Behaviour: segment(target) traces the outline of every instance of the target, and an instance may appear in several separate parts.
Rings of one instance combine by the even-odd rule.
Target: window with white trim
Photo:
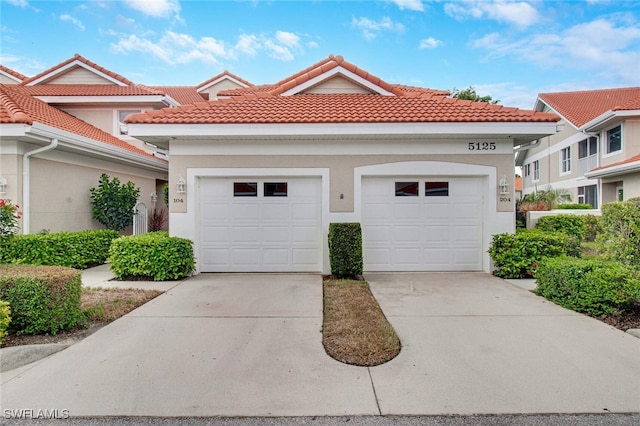
[[[597,149],[597,137],[589,137],[589,138],[579,142],[578,145],[578,158],[581,159],[589,157],[597,154],[598,150]]]
[[[621,126],[616,126],[606,132],[606,150],[607,154],[617,152],[622,150]]]
[[[538,181],[540,178],[540,169],[539,160],[537,160],[533,162],[533,176],[532,180],[534,181]]]
[[[590,185],[588,186],[578,187],[578,204],[590,204],[593,208],[597,208],[598,204],[597,195],[597,185]]]
[[[571,147],[566,147],[560,151],[560,172],[561,174],[565,174],[571,172]]]
[[[531,164],[529,163],[524,165],[524,171],[523,169],[524,175],[524,177],[529,177],[531,173]]]

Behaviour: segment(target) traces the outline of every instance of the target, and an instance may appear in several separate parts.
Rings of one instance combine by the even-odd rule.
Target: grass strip
[[[372,294],[366,281],[328,279],[324,281],[323,292],[324,305],[323,326],[323,344],[327,353],[334,359],[347,364],[361,366],[376,366],[389,361],[399,354],[401,346],[400,341],[395,331],[384,315],[378,303]]]

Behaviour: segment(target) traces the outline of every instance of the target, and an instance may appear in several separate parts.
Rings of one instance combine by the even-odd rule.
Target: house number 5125
[[[468,143],[468,150],[472,151],[475,150],[483,150],[481,151],[490,150],[495,150],[496,148],[496,143],[494,142],[478,142],[474,143]]]

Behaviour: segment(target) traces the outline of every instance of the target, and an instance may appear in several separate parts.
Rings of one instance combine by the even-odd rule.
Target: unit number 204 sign
[[[469,144],[468,142],[468,150],[471,151],[492,151],[496,149],[496,143],[494,142],[478,142],[474,143],[470,142]]]

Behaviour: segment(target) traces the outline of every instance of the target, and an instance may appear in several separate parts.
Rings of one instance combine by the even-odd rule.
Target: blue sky
[[[442,89],[464,88],[473,85],[481,95],[490,94],[504,105],[531,109],[538,93],[633,86],[640,86],[640,1],[624,0],[556,1],[461,0],[315,1],[278,1],[106,0],[67,1],[0,0],[1,39],[0,63],[30,77],[69,58],[77,53],[137,83],[153,85],[196,85],[226,69],[255,84],[274,83],[334,53],[388,82]]]

